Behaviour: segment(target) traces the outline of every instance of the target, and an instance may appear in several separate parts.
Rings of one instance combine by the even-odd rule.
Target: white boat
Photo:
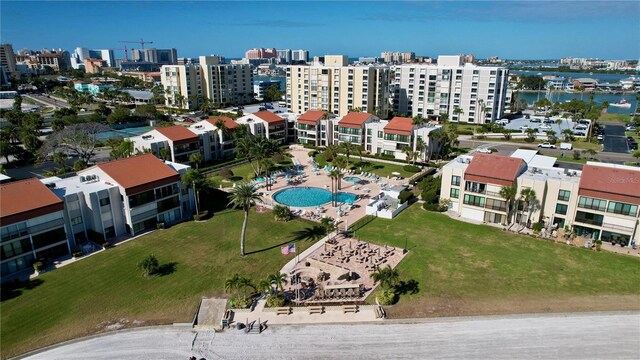
[[[609,106],[616,107],[626,108],[630,108],[631,106],[631,104],[624,99],[622,99],[617,103],[610,103]]]

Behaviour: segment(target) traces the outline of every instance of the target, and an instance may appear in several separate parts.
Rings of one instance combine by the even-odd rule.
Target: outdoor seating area
[[[301,258],[290,275],[292,286],[289,290],[291,299],[296,303],[301,304],[339,303],[360,303],[369,295],[375,285],[371,277],[376,268],[389,266],[395,268],[404,256],[403,250],[387,245],[380,246],[339,235],[335,238],[328,240],[305,258]]]

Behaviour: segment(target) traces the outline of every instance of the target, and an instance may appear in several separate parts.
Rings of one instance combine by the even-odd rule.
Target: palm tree
[[[418,156],[422,157],[424,160],[424,152],[426,148],[427,150],[427,145],[424,140],[420,137],[417,138],[417,139],[415,148],[419,155]],[[434,132],[429,132],[428,136],[430,140],[431,138],[431,134]],[[428,158],[427,163],[430,159],[431,154],[429,152],[429,160]]]
[[[402,148],[402,152],[405,154],[406,158],[406,161],[410,161],[413,155],[413,151],[412,151],[411,147],[407,146],[405,146]]]
[[[548,130],[546,134],[550,142],[554,142],[556,139],[556,132],[552,130]]]
[[[335,168],[330,171],[328,175],[332,180],[331,184],[332,186],[332,206],[337,206],[336,196],[337,190],[336,191],[337,186],[337,182],[340,176],[341,176],[341,172],[337,169],[336,170]]]
[[[574,134],[572,130],[570,129],[564,129],[562,132],[563,136],[565,141],[571,141],[571,138],[572,140]]]
[[[528,106],[527,100],[523,98],[519,100],[520,106],[521,109],[526,110]]]
[[[171,155],[171,153],[169,149],[167,148],[162,148],[161,150],[160,148],[159,154],[160,158],[165,161],[169,159]]]
[[[229,204],[235,208],[242,208],[244,212],[244,217],[241,234],[241,256],[245,256],[245,244],[246,228],[248,220],[249,212],[250,207],[260,200],[260,196],[250,183],[246,183],[238,186],[232,191]]]
[[[355,151],[356,145],[348,141],[347,141],[340,143],[340,149],[346,156],[347,162],[347,166],[349,163],[351,153],[352,155]]]
[[[461,120],[461,116],[465,115],[464,114],[464,110],[462,108],[458,107],[457,107],[453,110],[453,114],[456,115],[457,115],[457,121],[460,122]]]
[[[221,119],[220,119],[215,122],[215,126],[218,130],[218,132],[220,139],[220,157],[223,158],[224,156],[224,142],[228,134],[229,130],[227,126],[225,121]]]
[[[199,209],[199,195],[201,190],[205,184],[206,180],[205,176],[198,170],[192,169],[188,169],[185,173],[182,178],[182,183],[187,186],[193,188],[195,199],[196,210],[196,214],[200,214]]]
[[[425,124],[426,120],[427,119],[424,119],[422,115],[418,115],[412,118],[412,125],[418,127],[419,127]]]
[[[257,285],[257,290],[262,293],[267,292],[271,293],[273,292],[273,288],[270,281],[267,279],[261,279]]]
[[[260,165],[263,170],[264,168],[265,178],[265,184],[266,190],[270,190],[270,177],[269,179],[270,174],[270,170],[275,164],[272,158],[265,158],[260,161],[261,163]]]
[[[252,281],[248,278],[241,276],[238,280],[238,287],[243,289],[243,299],[246,300],[247,296],[246,291],[247,287],[250,287],[255,289],[255,287]]]
[[[374,272],[370,275],[374,283],[379,283],[381,287],[386,290],[396,285],[399,279],[399,274],[397,270],[392,268],[388,265],[384,268],[376,268]]]
[[[332,160],[336,157],[338,153],[339,147],[336,145],[330,144],[332,145],[328,145],[325,149],[325,154],[329,156],[325,156],[326,158],[330,158]]]
[[[442,124],[446,124],[447,123],[449,119],[449,115],[446,113],[439,115],[439,119]]]
[[[536,193],[533,189],[529,188],[526,188],[521,190],[520,195],[521,200],[524,202],[524,206],[527,210],[527,215],[526,219],[525,224],[528,224],[532,208],[532,204],[536,199]]]
[[[192,153],[189,157],[189,162],[195,164],[196,168],[197,170],[202,162],[203,162],[204,158],[202,154],[203,153],[198,152],[196,153]]]
[[[355,148],[355,155],[356,153],[359,157],[360,161],[361,164],[363,162],[362,157],[363,152],[365,151],[363,146],[361,145],[357,145]]]
[[[506,222],[507,226],[510,222],[511,216],[511,204],[513,200],[516,197],[517,193],[517,185],[512,185],[514,186],[504,186],[500,188],[499,194],[501,197],[505,199],[506,205],[507,220]]]
[[[341,156],[337,156],[332,163],[333,165],[339,169],[343,169],[347,167],[347,162],[345,158]],[[341,188],[341,178],[343,177],[343,173],[340,171],[338,175],[337,181],[338,181],[337,185],[337,189],[340,190]]]
[[[233,292],[235,293],[237,298],[237,291],[239,287],[240,279],[240,277],[238,273],[235,274],[229,278],[225,279],[225,292],[229,292],[227,293]]]
[[[283,273],[279,272],[275,272],[277,273],[270,274],[267,278],[267,279],[271,285],[276,286],[274,287],[282,292],[283,290],[283,284],[287,284],[287,275]]]

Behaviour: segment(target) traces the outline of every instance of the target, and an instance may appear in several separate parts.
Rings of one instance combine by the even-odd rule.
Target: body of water
[[[623,99],[624,99],[631,104],[631,108],[623,108],[608,106],[608,113],[621,114],[630,114],[636,109],[636,94],[626,94],[622,95],[610,94],[594,94],[594,102],[600,106],[605,101],[612,103],[616,103]],[[556,92],[551,94],[550,94],[548,99],[553,102],[565,102],[574,99],[582,100],[588,102],[589,100],[589,93],[574,93]],[[530,92],[524,93],[520,92],[517,99],[526,99],[528,104],[531,105],[538,100],[543,98],[546,96],[546,92]]]
[[[616,83],[623,79],[628,78],[633,75],[625,74],[611,74],[595,73],[591,74],[588,72],[581,72],[577,73],[571,72],[543,71],[532,70],[528,71],[518,70],[510,70],[510,73],[521,75],[535,75],[542,74],[538,76],[555,76],[575,79],[582,78],[590,78],[598,80],[598,82],[611,83]]]

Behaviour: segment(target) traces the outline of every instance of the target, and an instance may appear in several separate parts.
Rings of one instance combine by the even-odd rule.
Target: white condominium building
[[[316,146],[336,145],[346,141],[361,146],[364,151],[373,154],[383,154],[393,156],[397,159],[406,159],[406,148],[419,153],[418,159],[423,160],[435,151],[438,145],[431,135],[437,131],[440,131],[442,127],[425,124],[419,126],[413,125],[411,118],[395,117],[391,120],[380,120],[377,116],[367,113],[352,112],[342,117],[338,117],[328,112],[313,110],[309,110],[296,119],[296,130],[298,142],[302,144],[310,144]]]
[[[419,115],[425,118],[434,118],[447,113],[451,122],[471,123],[487,123],[500,118],[505,111],[508,79],[508,69],[501,67],[478,66],[465,62],[462,56],[438,56],[438,64],[411,64],[394,66],[394,78],[392,88],[394,113],[402,115],[414,117]]]
[[[570,170],[554,167],[555,158],[538,155],[535,150],[518,150],[509,157],[485,154],[462,155],[442,168],[442,178],[441,199],[451,199],[450,209],[465,218],[483,222],[508,225],[513,223],[530,225],[539,221],[547,228],[569,228],[578,235],[602,241],[614,241],[619,244],[627,245],[640,241],[638,208],[640,204],[640,168],[595,162],[588,162],[581,171]],[[514,186],[518,189],[516,198],[508,202],[500,194],[501,187]],[[523,189],[533,189],[536,195],[528,206],[521,196]]]
[[[352,110],[357,110],[379,115],[385,117],[389,111],[388,90],[388,81],[389,71],[387,66],[368,65],[349,66],[347,56],[326,55],[324,64],[318,63],[311,65],[296,65],[287,67],[287,80],[286,89],[287,105],[289,112],[301,114],[309,110],[316,110],[327,111],[339,116],[344,116]]]
[[[165,91],[166,105],[184,109],[195,109],[199,107],[205,98],[212,101],[214,105],[223,106],[248,103],[253,99],[252,75],[250,65],[242,64],[222,64],[220,56],[200,56],[199,64],[165,65],[161,67],[161,81]]]
[[[254,113],[245,115],[237,119],[236,122],[240,125],[246,126],[254,137],[263,137],[273,140],[279,144],[283,144],[287,142],[287,137],[288,121],[286,119],[266,110],[265,110]]]

